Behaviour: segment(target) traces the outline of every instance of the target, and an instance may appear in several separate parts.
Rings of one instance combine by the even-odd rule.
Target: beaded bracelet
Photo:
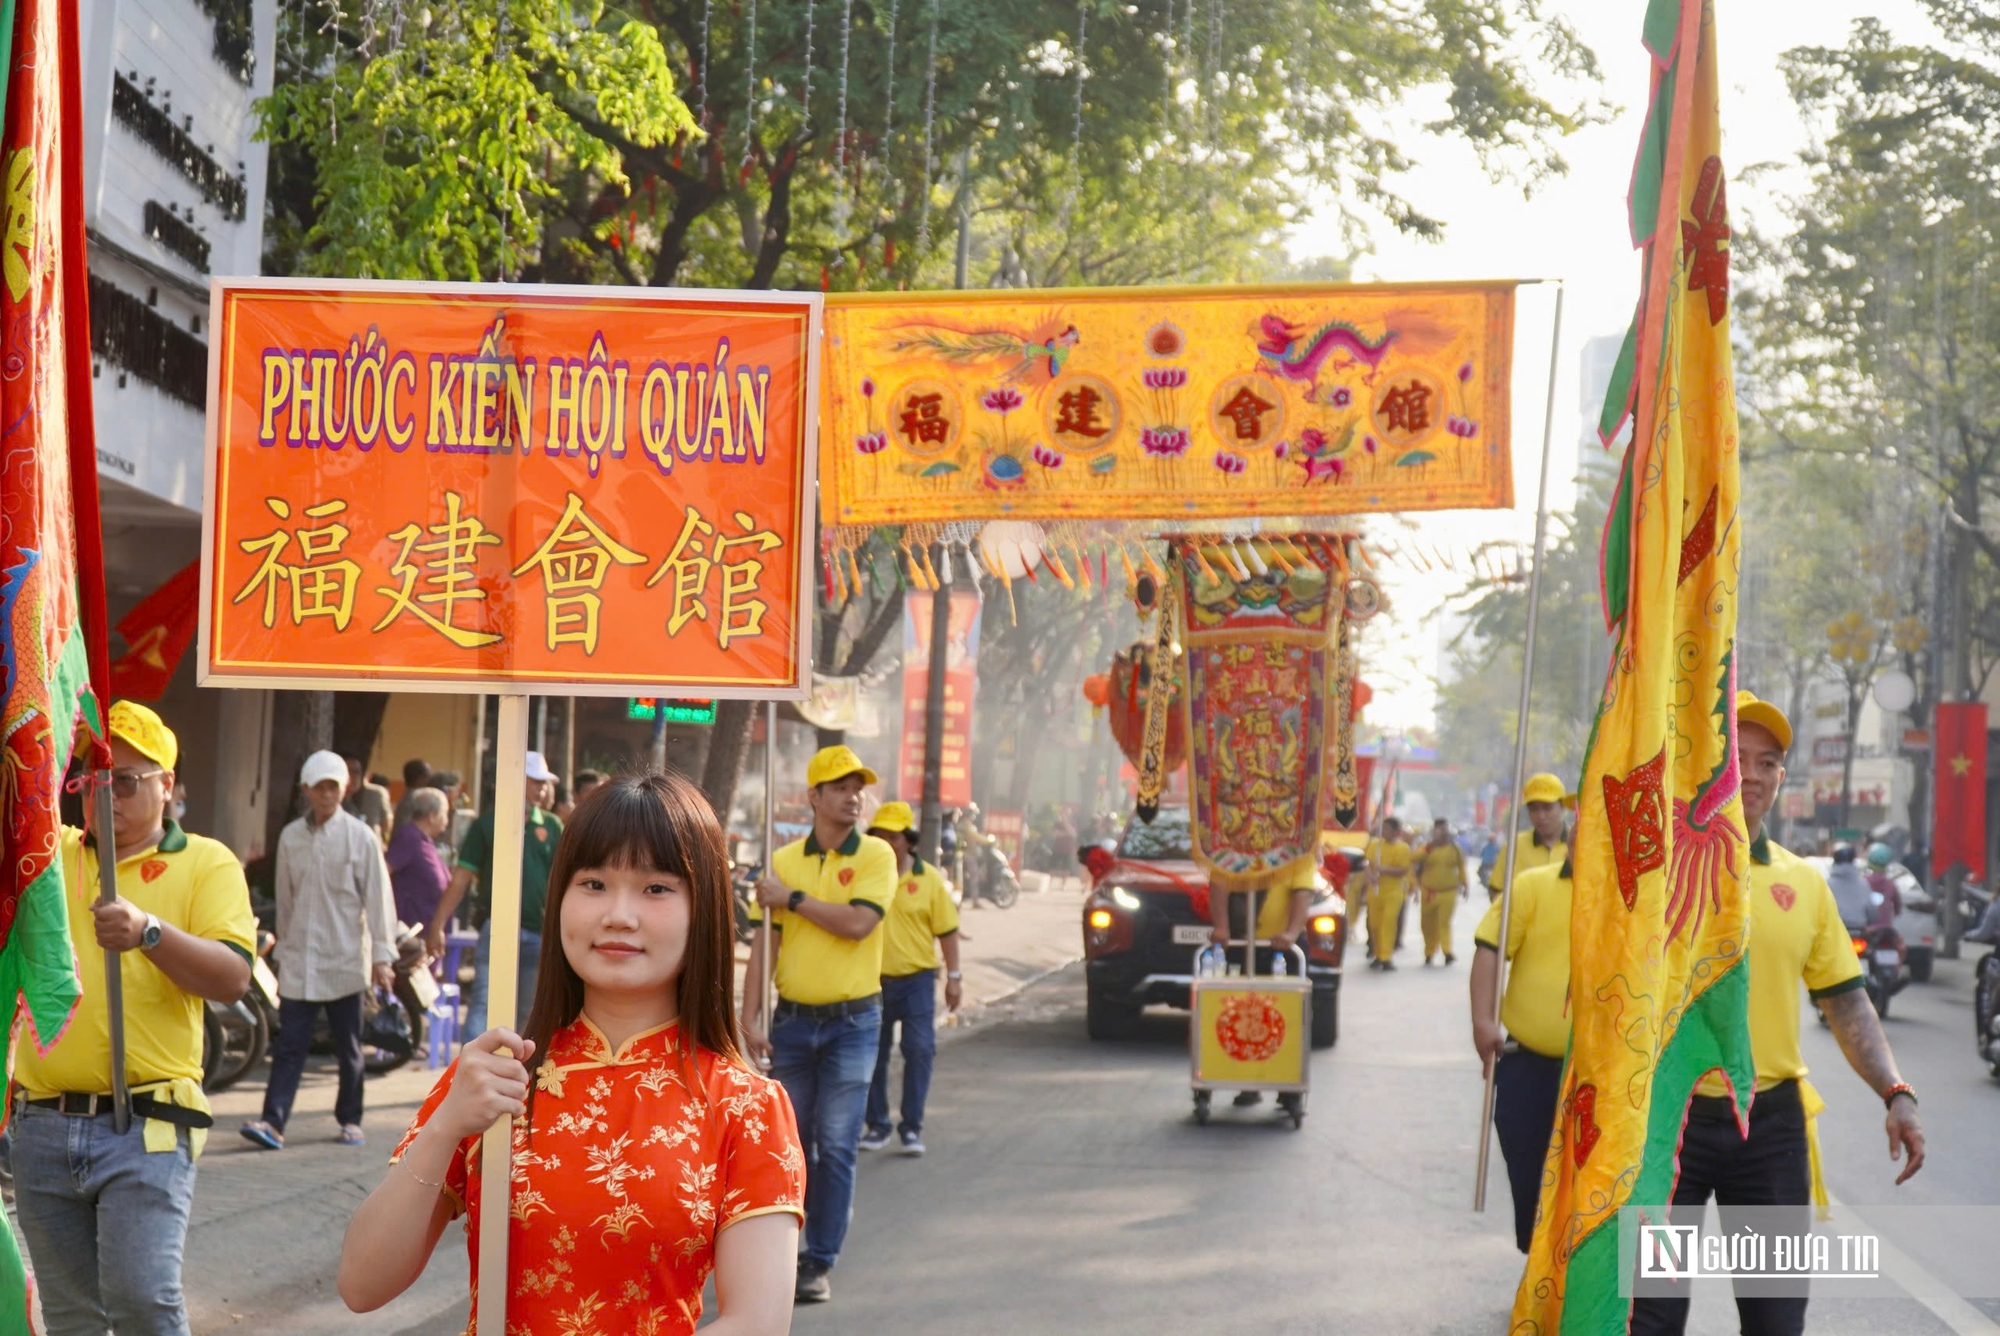
[[[1887,1088],[1883,1094],[1883,1100],[1886,1108],[1892,1107],[1894,1099],[1899,1095],[1905,1095],[1909,1097],[1914,1105],[1919,1103],[1916,1093],[1911,1085],[1906,1082],[1898,1082]]]

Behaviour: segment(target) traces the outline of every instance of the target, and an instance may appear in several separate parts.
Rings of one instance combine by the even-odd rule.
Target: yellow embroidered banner
[[[822,517],[838,526],[1019,517],[1216,518],[1511,506],[1512,494],[1508,439],[1514,284],[1085,289],[853,295],[827,298],[822,386]]]

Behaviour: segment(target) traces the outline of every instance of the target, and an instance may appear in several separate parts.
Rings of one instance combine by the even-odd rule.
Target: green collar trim
[[[912,873],[920,875],[926,870],[926,866],[921,857],[912,854]]]
[[[1559,871],[1559,880],[1573,880],[1573,858],[1566,857]]]
[[[842,856],[852,856],[860,851],[862,834],[858,826],[851,830],[846,840],[833,851]],[[809,831],[804,842],[804,852],[809,856],[822,856],[829,852],[819,845],[815,831]]]
[[[1532,845],[1538,848],[1552,848],[1562,841],[1544,841],[1537,831],[1530,829],[1530,833]]]
[[[1768,865],[1772,862],[1771,851],[1771,843],[1767,834],[1760,830],[1758,837],[1751,844],[1749,849],[1752,862],[1763,865]]]
[[[184,851],[188,845],[188,839],[182,828],[170,818],[163,821],[161,838],[150,852],[170,854]],[[93,832],[86,832],[83,837],[83,845],[95,851],[96,846]]]

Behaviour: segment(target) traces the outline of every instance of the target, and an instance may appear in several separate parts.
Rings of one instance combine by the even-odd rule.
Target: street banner
[[[981,603],[977,589],[958,587],[947,591],[951,601],[947,647],[942,760],[940,764],[940,806],[959,809],[971,803],[970,766],[972,716],[976,692]],[[905,614],[903,667],[904,705],[899,793],[913,804],[920,801],[924,792],[926,711],[932,623],[932,593],[920,591],[908,594]]]
[[[1986,875],[1987,812],[1988,706],[1983,702],[1940,703],[1936,706],[1935,743],[1935,797],[1931,866],[1940,873],[1954,864],[1963,864],[1971,878],[1983,881]]]
[[[1323,764],[1337,700],[1335,662],[1348,567],[1338,538],[1308,535],[1222,544],[1187,538],[1170,539],[1170,576],[1182,642],[1194,858],[1208,874],[1211,886],[1226,892],[1261,890],[1275,893],[1310,885],[1320,857]]]
[[[1509,428],[1514,284],[1486,284],[1224,287],[857,294],[829,297],[822,413],[830,438],[822,482],[822,518],[838,526],[1015,518],[1221,518],[1510,506]]]
[[[50,0],[10,0],[0,7],[1,155],[8,185],[8,220],[0,278],[0,413],[8,426],[0,441],[0,669],[4,677],[4,750],[0,752],[0,782],[6,797],[0,832],[0,999],[8,1025],[5,1074],[11,1076],[16,1041],[46,1051],[65,1030],[80,995],[63,874],[55,855],[60,845],[59,794],[79,738],[91,743],[90,767],[101,772],[112,764],[103,731],[107,636],[92,406],[76,5]],[[0,1226],[0,1330],[35,1331],[34,1304],[11,1230]],[[69,887],[81,904],[95,897],[96,885]]]
[[[815,378],[819,295],[491,285],[216,279],[213,285],[199,680],[208,686],[637,695],[678,686],[689,696],[804,699],[809,669]]]
[[[1754,1082],[1746,1010],[1747,865],[1736,747],[1734,642],[1740,557],[1738,434],[1728,322],[1729,258],[1712,11],[1702,0],[1652,0],[1644,40],[1654,60],[1651,105],[1630,195],[1632,231],[1646,258],[1629,386],[1603,426],[1614,431],[1628,412],[1635,421],[1602,550],[1605,608],[1617,642],[1587,752],[1573,852],[1576,891],[1571,925],[1570,1046],[1536,1227],[1510,1326],[1560,1336],[1623,1336],[1631,1303],[1620,1291],[1618,1211],[1627,1204],[1664,1210],[1676,1178],[1675,1157],[1692,1092],[1731,1095],[1745,1119]]]

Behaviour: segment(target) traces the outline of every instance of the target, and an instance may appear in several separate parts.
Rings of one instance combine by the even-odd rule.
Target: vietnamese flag
[[[110,685],[114,698],[153,701],[164,695],[178,664],[196,632],[198,619],[200,563],[197,558],[132,608],[116,626],[128,644],[128,652],[110,664]]]
[[[1963,865],[1973,879],[1985,880],[1988,706],[1982,702],[1937,704],[1934,734],[1935,780],[1934,827],[1931,867],[1939,873],[1955,863]]]

